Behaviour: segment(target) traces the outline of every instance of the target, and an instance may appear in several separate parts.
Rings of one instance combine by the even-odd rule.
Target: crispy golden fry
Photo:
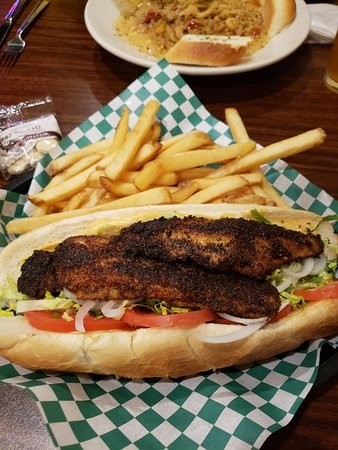
[[[118,150],[110,164],[106,167],[105,172],[106,176],[112,180],[116,180],[123,171],[127,170],[129,165],[146,136],[154,121],[157,112],[159,108],[159,102],[152,100],[146,104],[134,128],[129,132],[123,145]]]
[[[87,193],[84,189],[73,196],[72,196],[63,209],[63,211],[66,211],[75,210],[81,207],[83,203],[88,197],[88,191]]]
[[[100,177],[105,176],[105,174],[103,170],[95,169],[88,175],[86,182],[87,187],[90,188],[95,189],[103,187],[101,186]]]
[[[172,173],[168,172],[169,173],[164,173],[157,178],[154,182],[154,186],[173,186],[177,184],[178,184],[178,177],[176,173]],[[121,175],[120,180],[125,182],[134,183],[135,176],[140,172],[134,171],[130,172],[125,172]]]
[[[175,172],[190,168],[202,166],[227,160],[239,157],[243,153],[247,153],[248,149],[255,145],[251,140],[250,142],[238,144],[233,144],[226,147],[221,147],[214,150],[196,150],[192,152],[182,153],[177,154],[169,158],[162,158],[160,159],[163,172]]]
[[[143,166],[146,163],[155,158],[159,151],[160,151],[161,145],[159,142],[157,142],[151,141],[153,142],[148,142],[142,145],[141,147],[136,154],[132,162],[131,162],[129,166],[129,170],[137,170]]]
[[[152,125],[147,136],[145,138],[144,143],[151,141],[158,141],[160,137],[161,133],[161,127],[159,122],[157,121],[155,121]]]
[[[167,204],[171,203],[171,197],[167,188],[163,187],[156,187],[146,191],[133,195],[104,203],[90,208],[83,208],[75,210],[55,213],[40,217],[31,217],[16,219],[14,219],[7,224],[8,233],[18,234],[22,234],[45,225],[56,222],[60,220],[92,213],[98,211],[103,211],[107,210],[131,207],[162,204]]]
[[[110,164],[114,157],[116,153],[125,142],[128,133],[129,127],[129,110],[126,108],[124,108],[120,119],[117,125],[111,146],[110,146],[108,154],[98,163],[96,168],[99,170],[104,169]]]
[[[212,145],[214,143],[209,136],[205,133],[200,131],[195,132],[190,134],[186,134],[184,138],[180,139],[179,141],[175,143],[165,150],[160,153],[159,157],[164,158],[172,156],[178,153],[188,152],[197,149],[202,146]]]
[[[155,116],[160,104],[156,101],[150,101],[144,108],[134,128],[129,131],[129,110],[125,108],[117,125],[114,136],[59,158],[50,165],[53,176],[43,191],[28,197],[36,206],[32,218],[16,219],[10,222],[7,227],[10,233],[20,234],[41,226],[61,219],[103,210],[154,204],[179,203],[245,203],[273,205],[286,208],[290,207],[267,181],[260,168],[262,164],[306,150],[322,143],[325,137],[325,132],[319,128],[270,145],[260,150],[256,150],[256,143],[251,140],[237,110],[233,108],[225,108],[225,116],[234,140],[235,144],[223,147],[213,142],[207,134],[197,130],[160,140],[161,128]],[[217,162],[218,168],[207,166]]]
[[[135,185],[139,190],[143,191],[149,188],[164,171],[160,160],[156,159],[151,161],[144,165],[142,169],[135,177],[133,181]]]
[[[210,167],[198,167],[189,169],[182,170],[177,172],[178,181],[181,182],[204,177],[215,171],[215,169]]]
[[[197,185],[200,190],[219,183],[233,180],[234,179],[232,175],[228,176],[215,178],[197,178],[193,180],[192,181],[197,184]],[[262,182],[263,177],[263,173],[245,173],[243,174],[239,174],[235,177],[241,177],[249,184],[253,184]]]
[[[196,183],[190,181],[185,183],[181,186],[176,187],[170,189],[171,201],[173,204],[177,204],[181,203],[185,200],[193,195],[198,189],[198,187]]]
[[[197,192],[187,199],[182,202],[184,203],[207,203],[217,198],[221,197],[230,192],[245,186],[249,184],[246,178],[239,175],[235,175],[229,176],[226,180],[209,186]]]
[[[245,142],[249,141],[250,139],[244,124],[236,108],[225,108],[225,119],[230,129],[233,139],[236,143]]]
[[[87,193],[87,198],[83,200],[82,205],[81,203],[81,208],[89,208],[98,205],[101,200],[107,193],[106,189],[100,188],[86,188],[85,190]],[[116,199],[112,196],[110,196],[110,200]]]
[[[277,159],[284,158],[309,149],[319,145],[324,141],[326,134],[321,128],[317,128],[287,139],[277,142],[257,151],[252,152],[225,165],[216,170],[207,177],[216,177],[249,171],[253,168]]]
[[[186,136],[195,134],[196,130],[191,131],[186,133],[183,133],[167,138],[161,140],[161,144],[162,146],[161,151],[163,152],[169,148],[171,146],[178,143],[186,138]]]
[[[85,156],[70,166],[60,173],[58,175],[63,178],[62,182],[73,177],[78,174],[82,172],[90,167],[95,167],[96,163],[102,159],[103,155],[99,153],[89,155]],[[57,175],[54,179],[56,179]]]
[[[117,197],[123,197],[135,194],[140,192],[140,190],[136,188],[135,184],[134,183],[119,181],[111,181],[109,178],[105,177],[100,177],[100,181],[103,188],[109,192]]]
[[[106,138],[96,143],[91,144],[81,149],[73,151],[62,156],[52,161],[48,167],[48,171],[51,176],[54,176],[65,169],[81,159],[86,156],[96,153],[108,152],[114,138]]]
[[[32,214],[33,217],[40,217],[45,215],[49,213],[48,212],[49,208],[48,205],[42,205],[44,206],[39,206],[35,207],[35,208]]]
[[[265,177],[263,177],[262,182],[262,189],[265,195],[277,206],[283,208],[291,208],[291,207],[281,196],[271,184],[267,181]]]
[[[73,177],[66,180],[62,183],[40,192],[29,196],[29,200],[34,204],[38,206],[46,204],[55,203],[67,199],[71,196],[82,190],[86,187],[86,182],[89,175],[92,171],[91,167],[79,173]]]

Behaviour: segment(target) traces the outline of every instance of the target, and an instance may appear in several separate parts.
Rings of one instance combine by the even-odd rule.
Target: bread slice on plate
[[[166,53],[165,57],[170,63],[206,66],[226,66],[236,64],[244,57],[252,38],[241,36],[219,36],[186,34]]]

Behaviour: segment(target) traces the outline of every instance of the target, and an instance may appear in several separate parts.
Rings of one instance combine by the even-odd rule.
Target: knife
[[[8,12],[0,26],[0,49],[9,32],[17,17],[18,17],[30,0],[15,0],[15,1]]]

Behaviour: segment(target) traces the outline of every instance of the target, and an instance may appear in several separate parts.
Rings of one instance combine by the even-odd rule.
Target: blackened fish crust
[[[207,269],[226,273],[232,272],[263,280],[277,268],[284,264],[308,257],[320,255],[323,251],[323,244],[320,237],[316,235],[302,233],[279,226],[256,221],[239,218],[208,219],[200,217],[190,216],[181,218],[176,217],[155,219],[147,222],[138,222],[122,230],[119,238],[120,243],[126,254],[148,257],[166,261],[177,261],[193,263]]]
[[[52,252],[37,251],[22,265],[22,273],[17,284],[20,291],[34,298],[44,296],[46,291],[59,292],[65,287],[79,299],[88,300],[132,299],[159,299],[175,305],[209,309],[242,317],[255,318],[264,316],[272,317],[277,314],[280,304],[279,295],[276,289],[269,283],[237,274],[229,274],[213,273],[200,267],[185,263],[159,261],[149,258],[129,256],[124,255],[116,239],[108,241],[104,238],[89,236],[79,236],[67,239]],[[41,261],[49,261],[45,270],[41,270]]]

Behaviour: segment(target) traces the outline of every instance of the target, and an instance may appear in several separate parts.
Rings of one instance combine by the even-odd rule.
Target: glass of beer
[[[338,29],[337,31],[328,60],[324,81],[327,87],[333,92],[338,93]]]

